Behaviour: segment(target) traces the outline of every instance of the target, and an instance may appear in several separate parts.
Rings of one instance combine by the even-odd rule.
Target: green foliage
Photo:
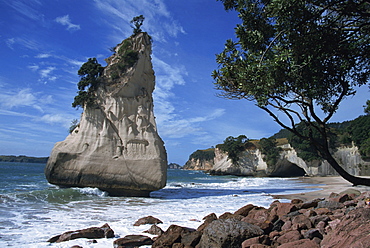
[[[367,100],[366,103],[367,104],[363,107],[365,108],[364,111],[367,115],[370,115],[370,100]]]
[[[228,158],[231,159],[233,164],[235,164],[238,162],[240,153],[245,150],[249,147],[253,145],[245,135],[239,135],[237,138],[230,136],[225,139],[223,143],[216,146],[218,148],[222,151],[228,153]]]
[[[348,134],[349,133],[350,137],[359,148],[360,154],[366,157],[370,157],[370,115],[365,115],[357,118],[351,122],[347,129]]]
[[[104,68],[98,63],[96,58],[89,58],[87,62],[82,65],[78,72],[79,77],[80,75],[80,80],[77,85],[78,87],[78,95],[74,98],[74,102],[72,103],[72,107],[76,108],[88,106],[92,106],[95,101],[95,96],[94,92],[97,87],[99,82],[99,78],[103,72]]]
[[[79,126],[79,123],[77,119],[73,119],[71,122],[69,129],[69,133],[72,133],[75,128]]]
[[[194,152],[189,156],[189,160],[193,159],[198,160],[213,160],[215,155],[214,150],[214,148],[209,148],[211,149],[202,150],[198,150]]]
[[[217,62],[221,68],[213,72],[216,87],[223,91],[224,96],[232,98],[244,98],[255,101],[261,107],[274,106],[281,110],[289,110],[288,104],[299,104],[303,110],[315,111],[307,107],[316,103],[326,113],[335,112],[342,98],[354,94],[353,87],[368,84],[370,69],[369,65],[370,53],[370,25],[369,4],[364,1],[354,3],[353,1],[331,1],[277,0],[273,1],[255,0],[221,0],[227,10],[236,10],[242,22],[236,26],[237,41],[228,40],[225,45],[225,50],[217,56]]]
[[[271,138],[263,138],[259,141],[258,145],[263,155],[264,154],[265,156],[267,165],[272,166],[274,166],[277,162],[280,156],[280,154],[281,148],[277,147],[277,142],[275,138],[269,137]]]
[[[130,22],[130,23],[134,25],[130,27],[134,28],[133,29],[133,35],[135,35],[141,32],[142,32],[141,27],[143,24],[143,22],[145,18],[143,15],[139,15],[141,16],[137,16],[133,18]]]
[[[120,47],[118,51],[118,55],[119,61],[112,66],[111,77],[113,80],[119,78],[120,74],[125,72],[135,64],[138,60],[139,56],[139,52],[133,50],[131,37],[125,40],[124,40]]]
[[[360,179],[349,175],[338,163],[330,153],[329,134],[330,130],[327,124],[338,108],[343,99],[356,93],[353,88],[369,84],[370,72],[370,5],[368,1],[296,0],[219,0],[224,3],[225,10],[236,10],[241,21],[235,28],[236,40],[227,40],[224,51],[216,56],[216,60],[219,65],[219,69],[214,71],[212,75],[215,80],[215,87],[221,91],[221,96],[232,99],[245,99],[255,102],[257,106],[267,112],[279,125],[295,134],[301,140],[297,143],[307,143],[302,151],[307,151],[310,145],[319,152],[321,157],[326,159],[337,172],[355,185],[370,185],[370,180]],[[298,129],[298,123],[304,123],[304,128]],[[306,154],[310,160],[314,157]]]

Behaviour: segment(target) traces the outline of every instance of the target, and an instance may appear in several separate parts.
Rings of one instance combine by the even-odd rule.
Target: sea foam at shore
[[[113,247],[113,239],[99,239],[96,244],[89,243],[87,239],[81,239],[55,244],[50,244],[45,241],[54,236],[68,231],[103,225],[107,222],[114,231],[117,238],[132,234],[140,234],[151,227],[147,225],[137,226],[132,226],[139,218],[151,215],[164,222],[158,226],[165,230],[172,224],[194,228],[199,226],[203,217],[211,213],[219,215],[225,212],[234,212],[239,208],[247,204],[268,207],[273,200],[271,194],[286,194],[306,192],[314,189],[305,188],[310,184],[303,184],[296,180],[280,178],[252,178],[225,176],[211,176],[199,171],[169,170],[167,186],[163,189],[152,193],[150,198],[132,197],[109,197],[105,192],[91,188],[75,188],[61,189],[46,182],[43,172],[44,164],[8,163],[0,163],[0,171],[3,178],[0,184],[0,247],[12,246],[17,247],[70,247],[74,245],[79,245],[85,247]]]

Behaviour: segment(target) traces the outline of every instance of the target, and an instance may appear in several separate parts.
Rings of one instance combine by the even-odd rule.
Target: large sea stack
[[[163,141],[158,135],[153,110],[153,103],[152,94],[155,84],[155,78],[151,60],[151,37],[146,33],[140,33],[130,37],[115,47],[115,53],[106,60],[107,65],[99,79],[99,84],[94,92],[95,104],[85,105],[83,113],[79,124],[65,140],[55,144],[45,169],[46,178],[52,184],[67,187],[96,187],[107,192],[111,195],[118,196],[148,196],[150,192],[163,188],[166,184],[167,156]]]

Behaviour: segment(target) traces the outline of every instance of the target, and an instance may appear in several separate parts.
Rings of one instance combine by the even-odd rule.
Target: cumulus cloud
[[[69,15],[64,15],[66,16],[61,16],[56,18],[55,21],[60,24],[64,26],[67,26],[67,30],[78,30],[80,29],[80,25],[74,24],[72,23],[70,18]]]

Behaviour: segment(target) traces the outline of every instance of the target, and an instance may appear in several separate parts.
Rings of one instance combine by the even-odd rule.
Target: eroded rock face
[[[45,174],[48,181],[53,184],[69,187],[96,187],[107,192],[111,195],[123,196],[148,196],[151,191],[158,190],[164,187],[166,183],[167,156],[163,141],[158,135],[153,110],[153,104],[152,93],[154,89],[155,79],[151,61],[151,41],[149,35],[145,33],[141,33],[124,41],[115,48],[116,53],[107,59],[107,65],[100,80],[100,84],[96,92],[96,105],[89,107],[85,107],[78,127],[63,141],[56,143],[52,151],[45,170]],[[132,67],[124,68],[124,60],[121,53],[125,48],[137,52],[138,59]]]

